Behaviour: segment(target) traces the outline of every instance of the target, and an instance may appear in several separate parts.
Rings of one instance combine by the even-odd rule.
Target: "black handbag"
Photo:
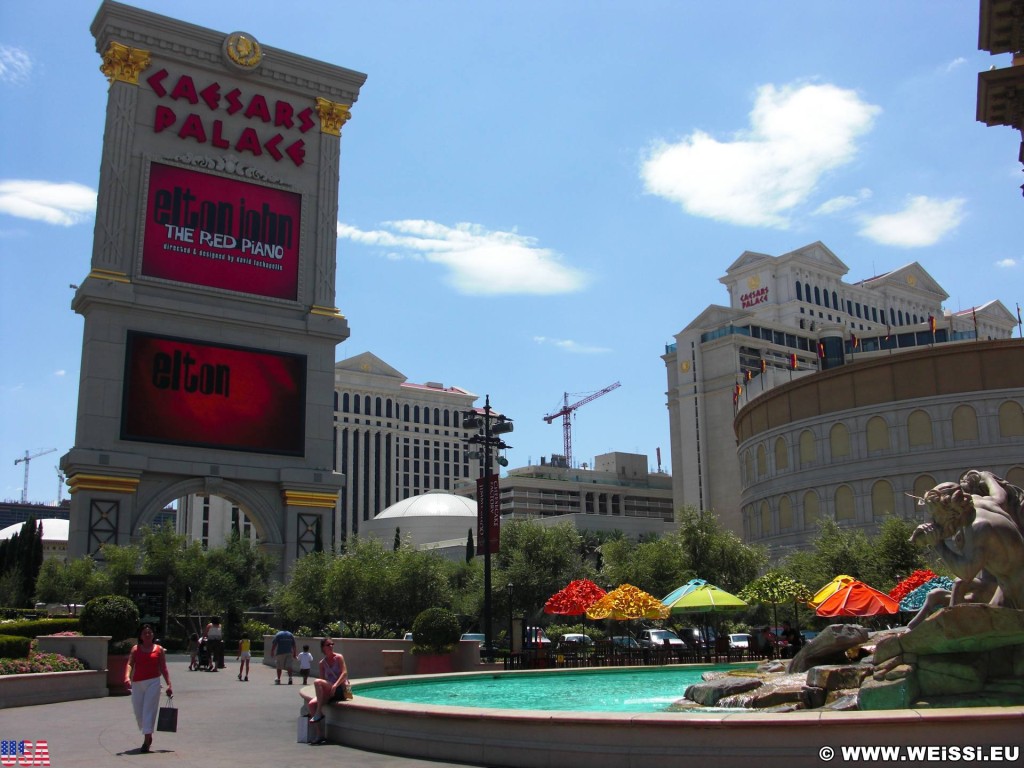
[[[178,711],[173,703],[173,699],[169,696],[167,699],[167,706],[161,706],[158,713],[157,730],[164,732],[177,732]]]

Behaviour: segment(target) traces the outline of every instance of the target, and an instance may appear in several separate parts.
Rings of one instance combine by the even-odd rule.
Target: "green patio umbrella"
[[[704,583],[693,588],[667,606],[671,614],[701,613],[702,614],[743,610],[748,607],[747,603],[738,597],[712,584]],[[704,642],[708,642],[706,629]]]

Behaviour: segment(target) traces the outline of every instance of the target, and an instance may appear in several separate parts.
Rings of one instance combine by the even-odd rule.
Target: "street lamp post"
[[[512,603],[514,591],[514,585],[510,582],[506,586],[508,601],[508,632],[509,654],[509,658],[510,660],[513,650],[513,608]]]
[[[482,469],[483,483],[478,511],[483,517],[482,530],[484,561],[484,618],[485,652],[487,660],[493,661],[492,629],[491,563],[491,479],[493,475],[492,451],[510,448],[497,436],[513,431],[512,421],[503,416],[492,412],[487,394],[482,413],[475,411],[464,412],[463,428],[477,429],[478,433],[465,441],[470,444],[482,447]]]

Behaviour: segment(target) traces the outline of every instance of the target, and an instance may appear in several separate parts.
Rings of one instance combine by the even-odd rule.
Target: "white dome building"
[[[474,543],[477,513],[475,501],[438,490],[433,490],[420,495],[409,497],[386,508],[373,519],[362,524],[360,534],[378,539],[387,543],[393,542],[396,528],[403,541],[410,540],[417,549],[441,550],[441,554],[454,559],[465,557],[467,537],[472,532]]]

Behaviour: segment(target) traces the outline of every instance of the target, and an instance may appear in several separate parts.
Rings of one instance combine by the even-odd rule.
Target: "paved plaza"
[[[456,764],[388,756],[330,744],[315,746],[296,742],[298,712],[301,705],[299,694],[301,679],[297,677],[294,685],[274,685],[275,671],[253,660],[248,683],[237,680],[237,661],[227,658],[228,668],[214,673],[188,670],[187,656],[169,655],[169,666],[179,713],[178,733],[155,733],[152,753],[139,753],[143,738],[136,726],[129,696],[119,696],[0,710],[0,740],[47,740],[52,768],[104,767],[134,764],[213,768],[280,766],[350,768],[437,768]]]

